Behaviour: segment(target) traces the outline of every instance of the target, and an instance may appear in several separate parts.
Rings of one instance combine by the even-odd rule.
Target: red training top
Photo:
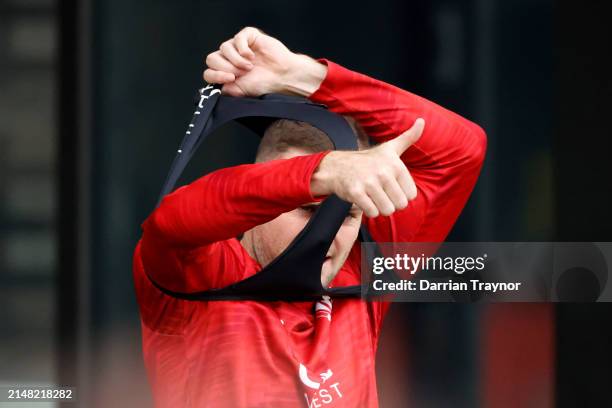
[[[350,299],[322,300],[318,302],[191,301],[174,299],[157,290],[145,275],[144,269],[159,283],[170,290],[188,292],[223,287],[257,273],[262,268],[246,251],[235,237],[241,233],[316,199],[310,193],[310,177],[326,152],[221,169],[179,188],[164,198],[161,204],[142,224],[143,234],[135,250],[133,261],[133,275],[141,316],[144,360],[157,407],[378,407],[375,373],[375,354],[383,318],[388,308],[388,303]],[[426,121],[423,136],[401,156],[418,187],[418,195],[406,208],[387,217],[363,218],[373,238],[379,242],[440,242],[444,240],[466,202],[476,182],[484,157],[486,143],[485,134],[479,126],[423,98],[342,67],[329,61],[321,60],[328,65],[328,74],[318,90],[310,98],[339,114],[352,116],[377,143],[392,139],[410,127],[419,116]],[[331,286],[358,285],[360,274],[360,247],[357,242]]]

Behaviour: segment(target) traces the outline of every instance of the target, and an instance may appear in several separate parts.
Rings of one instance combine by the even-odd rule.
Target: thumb
[[[422,134],[425,125],[425,121],[421,118],[417,118],[412,127],[400,135],[386,143],[388,145],[399,155],[400,155],[418,140]]]

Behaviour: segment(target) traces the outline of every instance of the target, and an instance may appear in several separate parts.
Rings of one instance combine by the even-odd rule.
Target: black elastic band
[[[361,285],[355,285],[330,289],[322,287],[320,279],[321,268],[328,250],[351,207],[351,203],[342,200],[334,194],[325,199],[304,228],[281,254],[256,274],[226,287],[193,293],[175,292],[162,287],[149,276],[154,285],[167,295],[186,300],[302,300],[317,299],[324,295],[332,297],[355,297],[361,295]],[[221,95],[219,87],[209,85],[201,90],[197,108],[172,165],[161,192],[158,206],[166,194],[170,193],[190,160],[204,140],[217,129],[229,121],[237,120],[261,136],[269,124],[278,119],[290,119],[308,123],[316,127],[327,135],[338,150],[357,150],[357,137],[345,119],[329,111],[322,105],[313,103],[306,99],[277,95],[267,95],[260,98],[235,98]],[[371,236],[363,224],[358,238],[364,242],[371,242]]]

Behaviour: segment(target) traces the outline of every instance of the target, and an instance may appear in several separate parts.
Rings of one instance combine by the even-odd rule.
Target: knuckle
[[[356,185],[355,185],[348,188],[348,194],[351,198],[355,198],[360,196],[363,194],[363,190],[360,186]]]
[[[411,189],[410,190],[408,196],[409,200],[414,200],[417,196],[417,191],[416,187]]]
[[[406,196],[402,195],[398,200],[396,207],[397,210],[401,210],[406,208],[408,204],[408,199]]]
[[[243,51],[247,48],[248,48],[246,40],[247,39],[241,36],[240,37],[236,37],[234,40],[234,44],[236,48],[239,52]]]
[[[400,174],[408,171],[403,162],[398,158],[398,159],[393,161],[391,165],[396,174]]]
[[[371,188],[373,188],[379,185],[379,182],[377,177],[373,177],[372,176],[365,178],[363,181],[364,186],[368,189]]]
[[[378,179],[384,183],[386,183],[392,180],[392,173],[389,168],[385,166],[378,171],[377,174]]]
[[[265,34],[262,30],[256,27],[252,26],[247,26],[249,27],[245,27],[245,33],[249,35],[252,35]]]
[[[377,169],[375,173],[379,178],[386,178],[390,176],[391,174],[391,170],[394,168],[387,162],[386,164],[385,162],[381,163],[379,162],[377,165]]]

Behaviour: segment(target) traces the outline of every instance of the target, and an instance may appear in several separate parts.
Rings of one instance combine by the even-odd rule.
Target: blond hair
[[[317,128],[309,124],[304,122],[286,119],[281,119],[276,121],[266,129],[258,148],[255,162],[263,162],[274,159],[290,148],[298,148],[310,153],[315,153],[327,150],[333,150],[334,146],[326,134]],[[357,123],[350,116],[345,118],[357,136],[357,141],[359,150],[363,150],[370,146],[369,138]]]

